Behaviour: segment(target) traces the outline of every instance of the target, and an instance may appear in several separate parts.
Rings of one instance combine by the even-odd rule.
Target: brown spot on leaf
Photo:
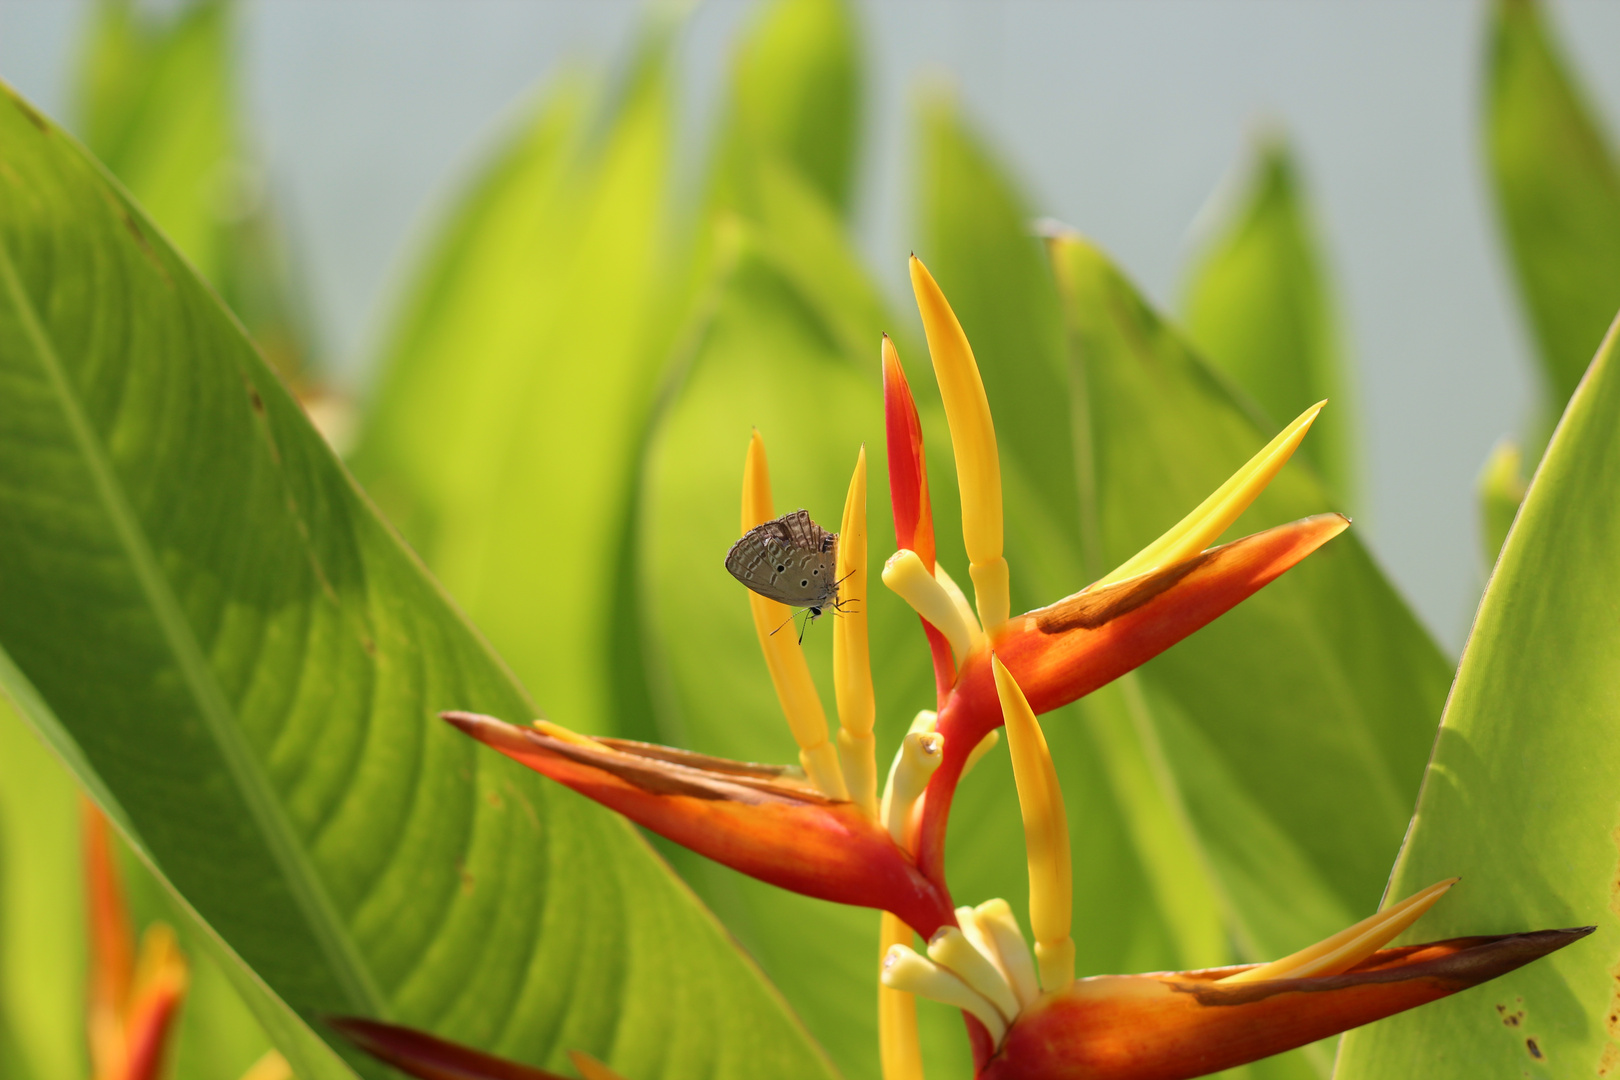
[[[377,656],[377,647],[374,639],[369,636],[364,636],[361,640],[362,647],[369,656]]]
[[[1544,1060],[1545,1056],[1539,1045],[1534,1037],[1529,1037],[1525,1040],[1527,1051],[1531,1056],[1537,1060]]]
[[[504,809],[505,804],[504,801],[498,792],[492,790],[486,793],[485,800],[493,808],[497,810]]]
[[[254,412],[264,416],[265,411],[265,407],[263,399],[257,388],[250,385],[248,389],[250,404]]]
[[[459,858],[457,861],[457,870],[460,881],[460,889],[463,895],[471,895],[474,888],[474,878]]]
[[[1600,1059],[1596,1074],[1600,1079],[1615,1075],[1620,1066],[1620,1045],[1610,1043],[1605,1046]]]

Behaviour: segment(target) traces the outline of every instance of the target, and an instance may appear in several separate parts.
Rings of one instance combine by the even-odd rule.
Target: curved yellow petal
[[[980,373],[967,338],[944,295],[922,262],[913,255],[910,261],[910,275],[950,429],[961,498],[964,537],[980,621],[992,637],[1008,619],[1010,611],[1009,575],[1003,552],[1003,519],[1001,478],[994,426]]]
[[[1163,566],[1170,566],[1199,554],[1217,539],[1243,512],[1273,479],[1297,448],[1326,401],[1321,401],[1306,410],[1246,463],[1200,505],[1164,534],[1096,583],[1093,588],[1127,579]]]
[[[1042,989],[1052,992],[1066,988],[1074,979],[1074,945],[1070,935],[1072,916],[1072,871],[1066,814],[1054,767],[1040,725],[1016,681],[997,656],[992,653],[992,668],[1002,711],[1024,825],[1030,885],[1030,919]]]

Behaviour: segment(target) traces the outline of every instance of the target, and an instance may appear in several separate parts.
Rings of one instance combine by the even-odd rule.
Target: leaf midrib
[[[7,245],[0,239],[0,283],[61,408],[81,458],[156,623],[230,775],[327,964],[347,998],[348,1009],[378,1018],[385,1016],[384,999],[314,869],[268,779],[240,729],[233,710],[162,571],[106,453],[88,419],[39,316],[23,288]]]

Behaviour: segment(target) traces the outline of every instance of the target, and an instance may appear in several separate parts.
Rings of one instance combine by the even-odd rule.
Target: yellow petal
[[[880,982],[879,991],[880,1060],[883,1080],[924,1080],[914,994],[893,988]],[[892,947],[902,945],[909,946],[913,937],[912,929],[892,913],[882,912],[880,929],[880,959],[887,956]]]
[[[1291,955],[1219,980],[1224,984],[1339,974],[1355,966],[1399,935],[1439,900],[1460,879],[1452,878],[1436,884],[1328,938]]]
[[[1326,401],[1322,401],[1306,410],[1194,510],[1169,530],[1115,570],[1098,581],[1093,588],[1130,578],[1162,566],[1170,566],[1196,555],[1212,544],[1243,512],[1272,480],[1295,451]]]
[[[829,741],[825,714],[795,633],[772,633],[792,618],[792,609],[749,590],[748,595],[756,631],[778,699],[793,735],[801,750],[799,758],[810,780],[829,798],[845,799],[849,797],[835,749]],[[743,533],[774,517],[765,447],[757,429],[752,436],[745,461],[741,521]]]
[[[919,556],[910,550],[901,549],[889,557],[882,573],[883,584],[900,597],[946,637],[960,666],[974,647],[977,637],[977,629],[965,620],[963,611],[941,580],[927,570]]]
[[[1008,903],[1001,899],[992,899],[977,906],[974,910],[976,924],[980,932],[993,947],[998,960],[1022,1006],[1027,1007],[1037,999],[1039,991],[1037,975],[1026,943]]]
[[[283,1056],[278,1051],[270,1050],[258,1059],[242,1076],[239,1080],[295,1080],[294,1074]]]
[[[920,956],[906,944],[892,945],[884,957],[881,977],[882,985],[922,996],[969,1012],[983,1024],[990,1033],[993,1042],[999,1044],[1006,1030],[1006,1024],[995,1007],[985,998],[953,973]]]
[[[928,944],[928,956],[937,964],[951,971],[994,1005],[1003,1018],[1009,1020],[1016,1018],[1020,1010],[1019,1002],[1009,982],[993,961],[958,927],[946,926],[936,931]]]
[[[1067,818],[1055,771],[1040,725],[1015,679],[996,656],[992,655],[992,667],[1003,715],[1025,831],[1030,887],[1030,919],[1042,988],[1049,992],[1067,988],[1074,978],[1074,946],[1070,935],[1072,915],[1072,875]]]
[[[913,731],[904,736],[890,771],[882,803],[882,815],[885,826],[896,843],[909,848],[907,833],[916,801],[922,796],[931,777],[943,759],[944,737],[936,733]]]
[[[836,575],[839,603],[833,618],[833,660],[835,693],[840,725],[839,748],[846,783],[856,804],[875,817],[878,811],[874,737],[875,701],[870,662],[867,614],[868,586],[867,570],[866,455],[862,446],[845,502],[837,549]]]
[[[980,374],[968,340],[945,297],[921,261],[911,256],[910,274],[950,430],[961,498],[964,537],[980,620],[986,632],[993,636],[1007,620],[1010,609],[1008,574],[1003,554],[1003,513],[998,451],[992,418]]]

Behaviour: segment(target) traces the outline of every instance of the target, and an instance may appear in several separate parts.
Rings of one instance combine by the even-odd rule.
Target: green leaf
[[[311,1036],[319,1014],[349,1012],[389,1017],[517,1058],[557,1068],[567,1047],[586,1049],[631,1076],[826,1076],[825,1062],[720,928],[621,820],[462,738],[433,714],[457,706],[520,719],[534,712],[525,694],[368,504],[224,310],[143,217],[72,141],[8,90],[0,112],[0,474],[0,685],[218,941],[228,973],[303,1077],[348,1074]]]
[[[1021,609],[1036,608],[1085,584],[1072,541],[1080,520],[1062,320],[1050,270],[1039,240],[1030,232],[1032,214],[978,139],[958,118],[951,99],[937,90],[925,98],[919,117],[922,130],[919,204],[922,211],[920,256],[943,287],[974,349],[995,419],[1006,489],[1007,554],[1019,570],[1011,576],[1015,600]],[[933,386],[924,366],[912,382]],[[956,523],[941,520],[937,532],[956,532]],[[937,463],[950,446],[947,441],[935,443]]]
[[[1158,766],[1165,799],[1180,814],[1238,960],[1283,955],[1345,926],[1375,908],[1390,859],[1404,831],[1448,681],[1448,665],[1352,535],[1341,537],[1218,621],[1123,680],[1119,693],[1132,698],[1143,750]],[[1266,442],[1272,429],[1250,415],[1099,251],[1073,236],[1054,239],[1052,254],[1083,385],[1079,391],[1089,438],[1093,522],[1103,568],[1118,564],[1180,518]],[[1233,535],[1330,509],[1334,503],[1309,472],[1292,465],[1284,470],[1233,529]]]
[[[578,78],[560,84],[479,179],[440,239],[403,311],[406,318],[382,365],[383,385],[355,459],[356,471],[552,718],[572,728],[602,733],[626,732],[616,713],[611,649],[616,613],[611,602],[631,503],[633,474],[669,333],[664,310],[677,298],[667,246],[671,100],[668,76],[668,32],[660,31],[645,47],[599,137],[589,136],[588,93]]]
[[[133,0],[98,0],[90,20],[78,75],[76,111],[87,145],[125,186],[238,317],[273,364],[291,378],[308,367],[311,335],[308,312],[291,282],[289,245],[267,193],[267,180],[240,122],[236,64],[234,5],[228,0],[191,0],[166,16],[138,10]]]
[[[1188,284],[1184,306],[1187,332],[1205,359],[1251,397],[1274,425],[1284,424],[1324,397],[1331,402],[1299,452],[1341,498],[1353,498],[1358,492],[1355,435],[1359,427],[1342,354],[1341,333],[1317,235],[1294,154],[1281,133],[1271,133],[1257,145],[1242,194],[1201,256]]]
[[[1499,214],[1539,353],[1547,395],[1547,417],[1556,416],[1575,387],[1620,303],[1620,172],[1602,128],[1551,35],[1539,5],[1531,0],[1496,0],[1492,21],[1486,123],[1489,164]]]
[[[799,172],[820,197],[847,219],[852,209],[859,135],[861,59],[853,12],[846,0],[778,0],[763,8],[736,50],[715,178],[722,203],[734,200],[736,186],[747,186],[759,155],[772,155]]]
[[[1614,967],[1620,948],[1620,835],[1615,793],[1620,790],[1620,743],[1615,738],[1615,702],[1620,696],[1620,629],[1613,600],[1620,591],[1620,506],[1613,497],[1620,482],[1620,351],[1612,328],[1556,429],[1487,588],[1461,661],[1409,837],[1394,871],[1392,893],[1456,874],[1463,880],[1412,935],[1418,940],[1596,924],[1592,938],[1480,987],[1347,1036],[1337,1076],[1345,1080],[1409,1073],[1439,1079],[1525,1072],[1533,1076],[1606,1075],[1620,1059]]]

